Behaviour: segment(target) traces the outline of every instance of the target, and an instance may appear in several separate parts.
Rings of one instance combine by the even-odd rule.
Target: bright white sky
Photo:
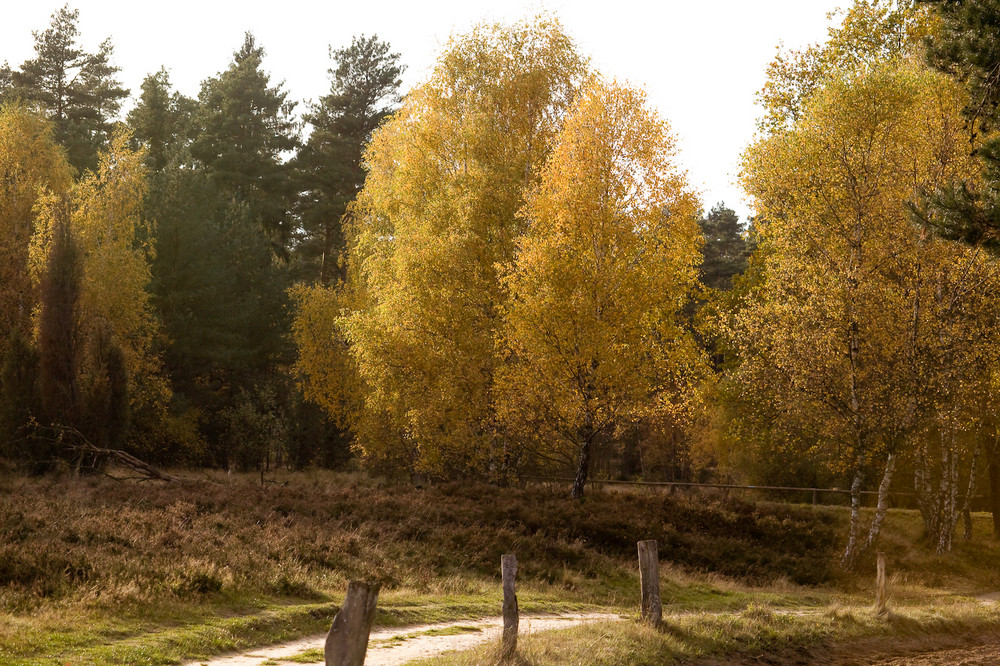
[[[482,20],[512,22],[547,10],[557,16],[598,71],[645,89],[653,106],[670,122],[681,148],[680,158],[706,209],[723,200],[744,218],[749,210],[736,181],[740,153],[752,140],[759,110],[754,104],[754,93],[763,86],[765,69],[779,42],[796,48],[825,39],[828,12],[850,3],[846,0],[626,0],[584,2],[579,0],[513,0],[503,3],[474,0],[383,0],[371,3],[306,0],[176,0],[153,3],[117,0],[73,0],[69,6],[80,10],[81,44],[89,51],[111,36],[123,83],[136,95],[144,77],[166,65],[176,90],[196,97],[201,81],[226,68],[248,29],[266,49],[265,67],[276,81],[284,80],[291,99],[316,99],[328,90],[328,46],[340,47],[349,44],[353,35],[375,34],[389,43],[408,68],[404,76],[404,91],[425,78],[448,35],[464,32]],[[32,30],[44,30],[61,0],[8,3],[0,27],[0,60],[16,67],[33,55]]]

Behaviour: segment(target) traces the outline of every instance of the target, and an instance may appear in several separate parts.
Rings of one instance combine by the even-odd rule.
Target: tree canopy
[[[88,53],[77,44],[79,13],[67,5],[53,13],[48,29],[33,33],[35,41],[35,57],[24,62],[18,70],[9,70],[0,78],[0,85],[6,80],[9,84],[0,89],[0,94],[7,99],[20,99],[36,107],[54,124],[57,141],[66,148],[70,163],[79,171],[97,167],[97,154],[108,141],[115,117],[129,93],[116,78],[120,68],[112,64],[113,46],[109,39],[101,43],[96,52]]]
[[[302,236],[295,250],[300,260],[318,263],[318,281],[325,285],[346,279],[346,243],[343,217],[364,183],[366,173],[362,163],[363,152],[374,131],[397,106],[401,99],[398,92],[404,67],[399,64],[399,54],[391,53],[389,45],[375,36],[354,38],[350,46],[330,51],[336,66],[328,71],[331,78],[331,91],[303,116],[313,129],[296,158],[303,191],[298,206]]]
[[[527,229],[518,239],[518,252],[503,283],[511,294],[504,311],[503,344],[507,354],[497,392],[510,441],[526,440],[537,455],[568,456],[577,462],[573,496],[582,497],[592,446],[633,424],[663,414],[680,418],[691,399],[702,362],[690,334],[679,325],[677,316],[696,284],[700,236],[695,216],[698,206],[675,162],[676,148],[665,124],[646,108],[643,95],[616,83],[594,79],[586,84],[568,113],[536,187],[530,193],[524,212]]]

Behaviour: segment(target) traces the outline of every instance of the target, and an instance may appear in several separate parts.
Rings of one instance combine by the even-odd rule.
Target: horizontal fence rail
[[[820,498],[825,495],[834,496],[851,494],[850,489],[752,485],[687,482],[679,481],[638,481],[595,479],[588,479],[587,484],[594,488],[613,486],[645,488],[652,490],[665,489],[672,493],[676,489],[710,489],[726,491],[758,491],[779,493],[798,493],[802,496],[811,496],[812,504],[829,504],[829,502],[821,502]],[[535,483],[570,484],[574,482],[574,478],[522,476],[523,481]],[[901,498],[905,503],[915,505],[916,492],[908,491],[890,491],[888,495],[890,499]],[[859,492],[863,496],[878,496],[878,490],[864,490]],[[986,499],[984,495],[976,495],[972,497],[973,502]]]

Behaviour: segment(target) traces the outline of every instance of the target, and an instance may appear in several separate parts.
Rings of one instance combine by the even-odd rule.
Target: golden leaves
[[[802,117],[790,128],[760,141],[745,154],[743,181],[759,213],[765,278],[743,309],[732,318],[743,362],[733,381],[766,395],[788,425],[813,431],[820,440],[838,446],[843,464],[899,446],[928,414],[921,406],[941,357],[941,325],[969,325],[963,317],[946,324],[950,315],[934,305],[936,294],[950,293],[948,299],[970,308],[994,307],[959,284],[973,266],[992,282],[997,273],[965,250],[928,237],[912,224],[907,206],[920,192],[975,177],[976,164],[955,147],[962,135],[962,92],[952,81],[924,69],[897,61],[879,66],[873,65],[829,79],[806,102]],[[972,344],[959,352],[967,356],[981,353]]]
[[[98,171],[86,173],[65,198],[48,197],[41,203],[32,248],[37,281],[49,248],[49,231],[57,216],[66,214],[82,256],[82,270],[78,322],[85,341],[106,325],[121,347],[130,379],[130,396],[133,405],[163,411],[170,394],[153,344],[161,332],[147,288],[151,279],[150,261],[154,252],[152,222],[144,217],[144,200],[147,185],[143,154],[128,147],[129,135],[119,131],[114,136],[107,151],[100,154]],[[85,373],[95,370],[83,362],[81,371]]]
[[[552,454],[572,455],[588,428],[609,433],[656,411],[675,409],[690,398],[690,386],[702,363],[691,337],[677,323],[677,311],[695,285],[700,236],[696,221],[697,203],[674,164],[675,146],[665,124],[646,108],[642,93],[594,77],[582,88],[523,212],[529,228],[518,240],[519,252],[504,279],[511,296],[505,311],[504,344],[509,362],[501,370],[497,394],[500,413],[511,433],[526,433],[534,424],[536,443]]]
[[[59,197],[69,189],[72,181],[71,171],[64,152],[55,142],[51,125],[21,105],[8,103],[0,107],[0,349],[5,348],[7,338],[15,327],[27,331],[38,297],[31,277],[32,263],[29,259],[32,238],[36,232],[35,209],[41,199],[47,196]]]
[[[525,188],[536,182],[552,137],[583,71],[583,63],[557,21],[543,20],[511,26],[484,26],[451,41],[429,80],[409,93],[401,109],[376,132],[364,156],[369,176],[352,209],[350,311],[335,319],[334,339],[347,339],[364,398],[354,425],[365,454],[379,458],[386,447],[401,447],[411,464],[441,470],[483,469],[487,465],[495,432],[491,393],[497,357],[498,313],[506,297],[496,269],[515,255],[515,240],[525,225],[516,213],[523,207]],[[312,358],[299,364],[324,386],[337,379],[315,371],[324,362],[347,368],[350,363],[322,359],[318,346]],[[337,389],[314,387],[327,408],[336,411]],[[304,294],[299,317],[312,317],[305,300],[327,296]]]

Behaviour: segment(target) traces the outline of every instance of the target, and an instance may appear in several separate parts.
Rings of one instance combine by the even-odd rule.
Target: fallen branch
[[[163,471],[122,450],[97,447],[88,441],[75,429],[72,433],[77,441],[68,447],[79,454],[77,465],[78,470],[85,456],[90,455],[94,456],[95,461],[100,459],[111,460],[140,474],[140,480],[158,480],[172,483],[185,484],[201,484],[202,480],[174,476]],[[96,463],[93,467],[99,467]]]
[[[166,473],[126,452],[121,450],[99,448],[88,443],[84,445],[89,452],[107,457],[116,461],[122,465],[128,467],[150,479],[160,480],[175,483],[201,483],[197,480],[179,477]]]

